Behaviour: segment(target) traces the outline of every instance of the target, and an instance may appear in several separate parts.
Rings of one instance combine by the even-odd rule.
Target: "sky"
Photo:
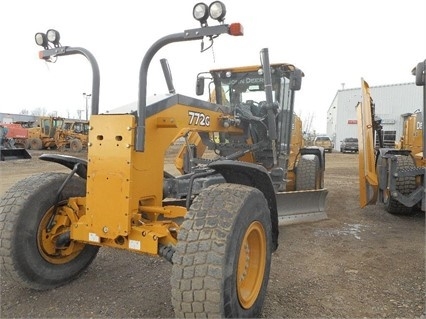
[[[175,88],[177,93],[195,97],[195,81],[197,73],[216,68],[259,64],[259,51],[268,47],[271,63],[292,63],[304,72],[301,90],[296,93],[295,111],[304,120],[312,120],[311,130],[321,133],[326,133],[326,113],[339,89],[360,88],[362,77],[372,86],[414,82],[411,71],[416,64],[426,58],[426,0],[387,1],[371,0],[264,0],[260,1],[224,0],[227,11],[225,23],[240,22],[244,28],[244,37],[221,35],[214,42],[213,49],[200,53],[201,41],[173,43],[161,49],[153,58],[148,73],[148,95],[168,93],[159,61],[163,57],[169,61]],[[60,32],[62,46],[84,47],[96,57],[100,70],[100,112],[137,101],[139,70],[144,55],[154,42],[164,36],[199,27],[199,23],[192,18],[192,9],[197,1],[182,0],[178,1],[166,0],[149,1],[123,0],[82,0],[43,2],[28,0],[0,1],[0,27],[2,31],[0,57],[0,113],[17,113],[42,109],[60,116],[78,118],[78,111],[85,109],[86,100],[82,93],[91,94],[92,73],[89,62],[81,55],[61,57],[54,63],[47,63],[37,57],[41,47],[35,45],[34,34],[53,28]]]

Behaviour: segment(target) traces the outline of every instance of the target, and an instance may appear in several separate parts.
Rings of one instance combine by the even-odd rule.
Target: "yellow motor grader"
[[[64,150],[67,148],[74,152],[79,152],[83,150],[83,149],[87,149],[88,141],[89,124],[88,121],[80,120],[65,120],[63,128],[57,129],[54,137],[56,146],[60,150]]]
[[[35,150],[40,150],[50,148],[57,148],[55,137],[56,131],[61,129],[64,123],[64,118],[59,117],[39,116],[33,126],[28,129],[28,140],[27,145],[30,149]]]
[[[421,166],[423,158],[423,113],[419,108],[413,112],[402,114],[401,116],[403,119],[403,125],[402,134],[399,141],[394,144],[396,149],[410,150],[413,157],[417,166]]]
[[[300,89],[303,73],[293,65],[284,63],[270,64],[268,49],[261,49],[261,66],[215,70],[197,77],[197,94],[203,95],[205,81],[219,99],[212,102],[175,93],[167,60],[161,60],[169,92],[150,101],[147,97],[147,76],[149,64],[158,50],[170,43],[206,39],[212,41],[222,34],[243,36],[242,24],[224,24],[225,6],[218,0],[209,5],[198,3],[193,7],[193,16],[202,26],[166,36],[156,41],[145,54],[140,67],[138,106],[137,112],[114,114],[99,114],[99,68],[93,55],[85,48],[60,46],[58,32],[52,29],[36,35],[36,43],[44,48],[39,54],[39,58],[49,61],[66,55],[81,54],[87,58],[93,69],[92,104],[87,160],[58,154],[43,154],[40,159],[59,163],[71,169],[69,174],[48,172],[22,180],[5,193],[0,203],[0,223],[2,275],[32,289],[48,289],[62,285],[78,277],[92,262],[100,247],[110,247],[163,257],[172,263],[171,285],[172,302],[176,317],[217,317],[252,318],[260,315],[269,279],[272,252],[277,249],[280,221],[299,217],[303,220],[324,217],[324,203],[327,192],[323,185],[324,164],[324,150],[320,148],[307,148],[291,146],[291,136],[295,118],[293,110],[295,92]],[[182,175],[174,175],[164,170],[165,152],[177,140],[185,140],[185,151],[180,164]],[[214,159],[202,157],[207,148],[217,155]],[[218,20],[219,25],[207,26],[208,17]],[[220,98],[222,91],[227,100]]]
[[[425,142],[423,125],[425,118],[424,100],[423,111],[404,115],[403,135],[395,148],[385,148],[381,132],[381,119],[375,115],[375,106],[368,83],[363,79],[361,80],[362,100],[357,106],[359,134],[359,165],[360,203],[361,207],[378,203],[383,203],[388,212],[394,214],[409,214],[418,209],[425,211],[425,171],[426,161],[424,157]],[[426,98],[425,79],[425,62],[419,63],[412,73],[416,76],[416,84],[423,87],[424,99]],[[379,147],[375,148],[376,140]]]

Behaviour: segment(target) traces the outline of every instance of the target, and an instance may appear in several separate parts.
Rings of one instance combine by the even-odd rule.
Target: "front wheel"
[[[323,188],[323,184],[321,179],[321,175],[320,164],[318,156],[311,154],[302,155],[297,164],[296,171],[296,191],[308,190],[312,190],[319,189]]]
[[[181,318],[203,316],[243,318],[252,318],[260,315],[266,293],[270,270],[272,247],[270,214],[266,200],[263,194],[255,188],[234,184],[218,184],[209,187],[202,191],[194,201],[179,231],[178,242],[174,256],[171,282],[172,288],[172,301],[175,311],[175,316]]]
[[[83,145],[81,141],[82,140],[76,139],[72,139],[70,142],[70,149],[74,152],[79,152],[83,149]]]
[[[35,150],[42,150],[43,148],[43,143],[41,139],[39,138],[33,138],[29,140],[30,149]]]
[[[62,173],[46,173],[29,177],[17,183],[4,194],[0,202],[0,236],[1,240],[0,253],[0,263],[2,267],[2,274],[26,287],[39,290],[53,288],[64,284],[78,277],[90,264],[97,254],[99,247],[76,242],[69,240],[63,240],[69,232],[70,221],[67,215],[59,208],[67,204],[67,199],[71,197],[85,196],[85,181],[78,177],[73,177],[67,184],[61,193],[58,205],[55,207],[57,191],[68,176]],[[57,213],[50,229],[46,227],[55,208]]]

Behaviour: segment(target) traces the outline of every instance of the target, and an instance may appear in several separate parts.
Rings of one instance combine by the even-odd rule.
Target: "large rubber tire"
[[[409,214],[413,212],[413,207],[409,207],[405,206],[396,199],[390,196],[389,192],[385,187],[381,187],[379,190],[383,199],[386,211],[392,214]],[[407,195],[413,192],[416,188],[416,180],[414,176],[409,176],[405,177],[398,177],[396,181],[396,188],[402,195]],[[397,159],[398,167],[399,170],[409,170],[415,168],[415,163],[411,156],[401,155],[395,155]],[[387,160],[379,156],[378,161],[382,161],[383,164]],[[389,179],[389,169],[386,165],[387,175]]]
[[[7,277],[26,287],[39,290],[50,289],[64,284],[78,277],[90,264],[97,254],[99,247],[71,241],[67,249],[55,249],[54,237],[67,231],[70,223],[65,215],[57,214],[56,223],[51,232],[46,231],[47,222],[52,213],[56,197],[56,193],[68,175],[61,173],[45,173],[30,177],[20,181],[10,188],[3,196],[0,202],[0,261],[3,277]],[[68,197],[85,196],[85,181],[78,177],[73,177],[64,188],[60,197],[60,205],[65,205]]]
[[[81,140],[77,139],[72,139],[70,142],[70,149],[74,152],[80,152],[83,148],[83,146]]]
[[[313,190],[318,189],[323,187],[323,186],[320,180],[321,177],[319,160],[318,156],[309,154],[302,155],[298,162],[296,170],[296,191],[309,190]]]
[[[39,150],[43,149],[43,143],[41,139],[39,138],[31,138],[29,142],[30,148],[30,149],[35,150]]]
[[[181,226],[178,236],[178,243],[173,258],[173,264],[171,281],[172,291],[172,303],[177,318],[214,317],[251,318],[260,316],[266,293],[270,270],[272,247],[270,212],[264,195],[257,189],[241,185],[224,183],[210,186],[201,192],[194,201]]]
[[[25,139],[24,144],[24,148],[26,149],[30,149],[30,144],[29,139]]]

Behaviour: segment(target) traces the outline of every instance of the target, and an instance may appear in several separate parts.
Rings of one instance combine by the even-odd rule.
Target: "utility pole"
[[[88,100],[91,98],[92,94],[89,94],[83,93],[83,97],[85,98],[85,119],[88,120]]]

